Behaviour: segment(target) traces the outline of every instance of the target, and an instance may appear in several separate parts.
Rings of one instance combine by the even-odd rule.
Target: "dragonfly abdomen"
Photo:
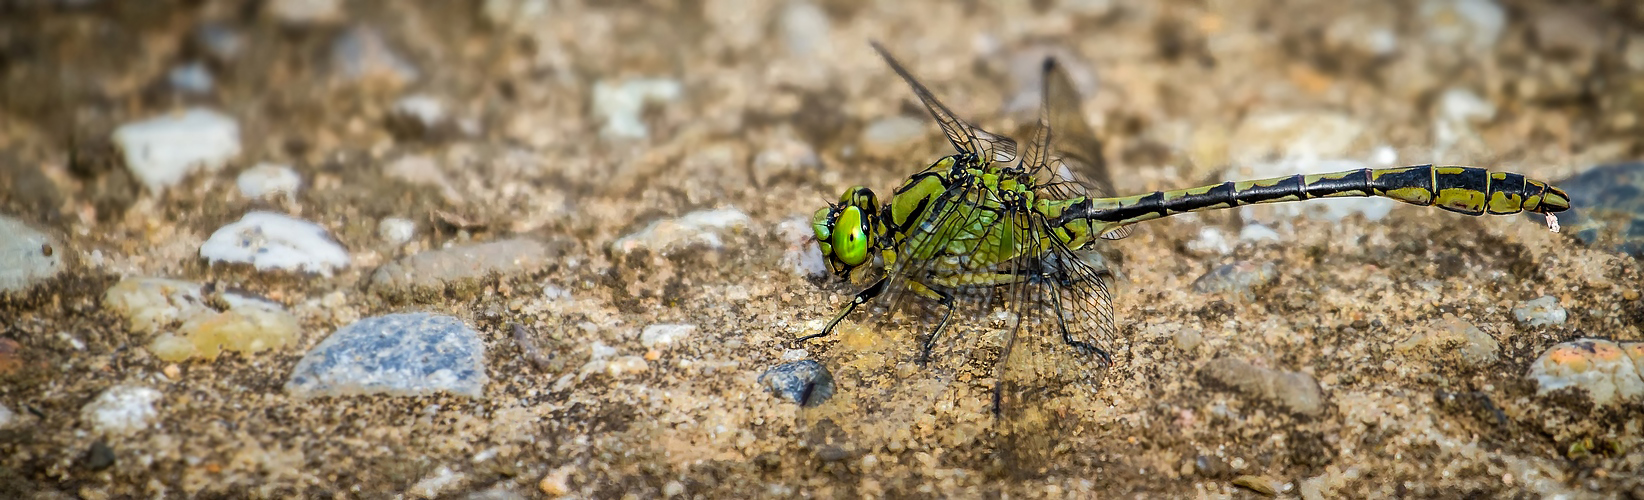
[[[1446,210],[1469,215],[1560,212],[1568,208],[1568,196],[1553,186],[1512,173],[1497,172],[1471,167],[1422,165],[1387,169],[1364,169],[1318,174],[1304,174],[1247,181],[1240,181],[1126,197],[1074,201],[1057,219],[1058,223],[1076,219],[1087,219],[1114,227],[1183,213],[1220,209],[1247,205],[1339,197],[1383,197],[1421,206],[1435,205]]]

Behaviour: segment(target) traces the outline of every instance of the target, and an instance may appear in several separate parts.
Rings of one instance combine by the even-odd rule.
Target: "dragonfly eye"
[[[854,267],[860,265],[866,261],[870,244],[870,238],[864,220],[862,211],[859,207],[850,206],[843,209],[835,223],[832,238],[832,255],[848,267]]]

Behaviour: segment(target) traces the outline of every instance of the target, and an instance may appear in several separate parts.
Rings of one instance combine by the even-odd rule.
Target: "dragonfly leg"
[[[856,294],[849,304],[842,310],[818,333],[797,338],[795,342],[801,342],[811,339],[830,335],[838,324],[858,306],[872,300],[881,294],[884,290],[888,280],[887,278],[881,278],[871,286]]]
[[[1087,355],[1094,354],[1100,358],[1105,366],[1111,366],[1111,355],[1104,350],[1092,344],[1074,339],[1067,325],[1066,313],[1061,302],[1060,294],[1052,292],[1050,295],[1054,306],[1057,322],[1063,342],[1080,353]]]
[[[940,321],[923,344],[918,362],[922,366],[928,363],[930,355],[939,336],[949,321],[955,308],[955,304],[952,295],[915,282],[911,288],[921,295],[933,298],[941,305],[945,307],[944,315]]]

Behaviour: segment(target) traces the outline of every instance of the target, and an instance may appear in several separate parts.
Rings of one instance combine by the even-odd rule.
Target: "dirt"
[[[1003,438],[990,411],[995,344],[985,326],[970,326],[927,367],[914,363],[918,339],[910,328],[851,324],[836,338],[790,342],[819,328],[856,288],[794,271],[778,224],[807,217],[851,184],[890,189],[947,151],[932,123],[921,137],[884,146],[862,136],[876,120],[925,115],[866,42],[879,39],[957,113],[991,130],[1017,130],[1013,60],[1054,53],[1092,81],[1084,110],[1105,142],[1119,192],[1138,193],[1218,182],[1233,165],[1225,140],[1252,113],[1332,110],[1364,127],[1354,156],[1388,144],[1402,163],[1474,164],[1556,182],[1598,164],[1643,156],[1644,8],[1634,1],[1489,3],[1505,15],[1499,35],[1479,44],[1445,38],[1456,19],[1426,16],[1416,0],[1350,7],[1297,1],[818,3],[710,1],[547,2],[546,15],[486,15],[478,2],[404,5],[348,2],[336,20],[282,21],[261,2],[13,2],[0,10],[0,210],[59,237],[69,270],[25,292],[0,296],[0,335],[18,344],[0,366],[0,402],[17,416],[0,434],[0,497],[458,496],[496,488],[529,497],[980,497],[1253,496],[1243,484],[1272,484],[1282,497],[1644,496],[1644,401],[1596,407],[1578,390],[1538,395],[1526,367],[1550,345],[1580,337],[1644,340],[1638,295],[1644,266],[1627,255],[1584,246],[1525,217],[1476,218],[1402,205],[1384,219],[1290,220],[1279,243],[1242,244],[1226,255],[1186,250],[1206,224],[1237,234],[1242,217],[1234,211],[1150,222],[1113,244],[1121,272],[1115,364],[1083,400],[1064,402],[1054,437]],[[483,335],[491,381],[484,398],[382,396],[293,400],[282,385],[305,350],[360,317],[415,310],[456,315]],[[125,276],[161,276],[245,289],[285,305],[303,320],[295,348],[169,366],[101,304],[104,291]],[[141,190],[107,140],[114,127],[188,105],[211,106],[239,120],[244,151],[222,172],[194,175],[159,196]],[[328,278],[205,264],[197,248],[215,229],[256,208],[286,212],[323,225],[354,255],[353,266]],[[564,251],[542,270],[413,294],[371,293],[372,270],[394,259],[447,244],[532,237]],[[1323,410],[1307,415],[1202,379],[1202,368],[1218,357],[1311,377],[1323,392]],[[659,219],[728,206],[752,217],[750,228],[723,233],[722,244],[617,254],[610,243]],[[679,81],[681,97],[645,105],[646,138],[609,138],[592,103],[596,83],[644,77]],[[80,419],[80,408],[118,383],[160,389],[159,420],[134,435],[101,435]],[[840,377],[834,400],[812,410],[771,395],[755,380],[797,347]],[[347,79],[331,70],[331,41],[356,26],[373,27],[418,73]],[[1394,346],[1450,315],[1501,343],[1493,363],[1459,366],[1454,355],[1401,353]],[[289,204],[233,195],[236,173],[264,160],[294,166],[304,187]],[[1445,90],[1465,88],[1496,108],[1452,146],[1436,146]],[[1274,262],[1272,278],[1252,295],[1195,293],[1192,282],[1218,265]],[[440,98],[459,125],[419,129],[392,112],[393,102],[413,92]],[[410,183],[383,175],[386,164],[410,154],[437,159],[447,186]],[[1531,328],[1513,320],[1514,305],[1549,294],[1570,312],[1565,324]],[[202,60],[216,78],[209,94],[180,93],[165,82],[171,66]],[[595,342],[647,361],[639,372],[584,371]],[[638,332],[655,323],[695,324],[696,332],[667,346],[642,347]],[[388,216],[417,222],[416,239],[402,246],[377,238],[377,221]],[[217,57],[198,34],[208,24],[243,36],[238,54]],[[816,153],[816,165],[757,162],[797,141]],[[1377,26],[1395,43],[1382,53],[1370,41]],[[1019,467],[1011,460],[1030,454],[1046,467]]]

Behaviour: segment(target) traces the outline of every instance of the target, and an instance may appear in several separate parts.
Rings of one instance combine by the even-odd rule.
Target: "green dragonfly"
[[[1056,429],[1069,425],[1052,402],[1088,397],[1114,359],[1110,350],[1118,341],[1113,301],[1114,274],[1099,256],[1100,241],[1125,238],[1134,223],[1185,213],[1329,197],[1380,197],[1472,215],[1528,212],[1545,214],[1550,228],[1557,232],[1555,213],[1570,208],[1566,193],[1548,184],[1519,175],[1469,167],[1429,165],[1290,176],[1114,197],[1100,144],[1079,110],[1081,101],[1067,74],[1050,58],[1043,66],[1043,97],[1036,130],[1021,152],[1014,140],[986,131],[958,118],[877,42],[873,48],[912,89],[938,123],[956,151],[909,177],[884,205],[868,187],[851,186],[836,203],[815,211],[812,228],[831,271],[840,277],[877,273],[871,284],[856,294],[819,332],[796,339],[802,341],[830,335],[856,309],[884,297],[893,309],[906,296],[937,304],[942,316],[923,338],[918,361],[925,364],[959,308],[1001,312],[987,317],[1002,325],[1004,347],[996,363],[993,408],[1003,424],[1000,436],[1030,445],[1022,449],[1046,451],[1055,447]]]

